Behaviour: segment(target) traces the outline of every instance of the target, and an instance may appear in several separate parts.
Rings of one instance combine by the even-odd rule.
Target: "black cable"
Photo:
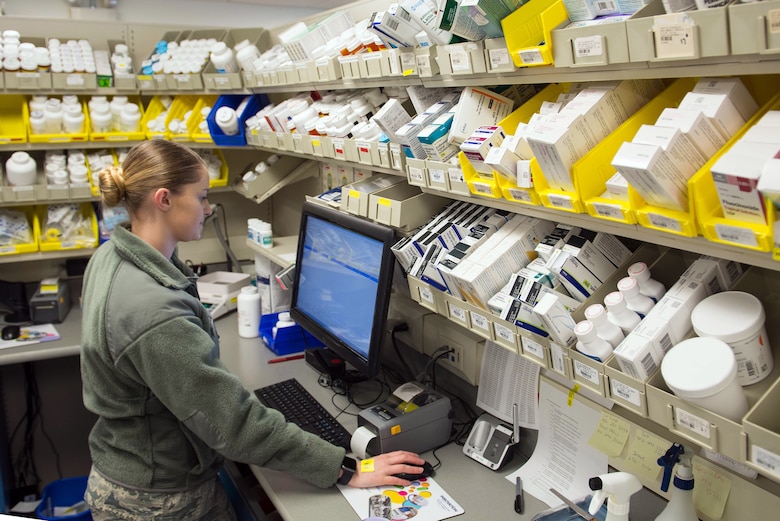
[[[410,381],[414,381],[415,377],[414,373],[411,369],[407,363],[405,358],[401,355],[395,336],[398,331],[408,330],[408,326],[404,323],[393,327],[391,331],[391,338],[393,347],[399,359],[406,370],[408,374]]]

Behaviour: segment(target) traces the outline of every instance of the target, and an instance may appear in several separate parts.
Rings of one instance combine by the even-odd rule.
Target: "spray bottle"
[[[630,496],[642,489],[642,484],[634,475],[624,472],[614,472],[590,478],[589,487],[595,492],[589,506],[590,515],[595,515],[601,507],[605,499],[608,499],[607,506],[607,515],[605,521],[627,521],[630,507]]]
[[[661,486],[662,491],[668,491],[673,469],[674,471],[673,488],[670,501],[655,521],[699,521],[693,502],[694,479],[692,469],[692,453],[686,453],[682,445],[675,443],[666,451],[664,456],[658,458],[658,464],[665,468]]]

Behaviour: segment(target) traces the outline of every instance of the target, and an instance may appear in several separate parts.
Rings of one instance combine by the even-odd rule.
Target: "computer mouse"
[[[417,474],[404,473],[396,474],[395,476],[409,481],[413,481],[422,478],[428,477],[433,475],[435,473],[433,466],[428,462],[426,460],[422,466],[423,470],[421,473]],[[417,464],[409,463],[411,465],[418,466]]]
[[[20,326],[16,325],[7,325],[2,328],[0,335],[2,338],[2,340],[14,340],[20,336]]]

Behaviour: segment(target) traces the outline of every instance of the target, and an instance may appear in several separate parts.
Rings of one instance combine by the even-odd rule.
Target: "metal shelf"
[[[89,257],[97,250],[93,248],[83,248],[85,249],[55,251],[47,252],[38,252],[19,254],[13,254],[0,256],[0,264],[6,264],[43,261],[48,260],[57,260],[61,259]]]
[[[354,168],[369,170],[373,172],[379,172],[406,177],[406,172],[386,167],[346,161],[328,157],[310,155],[294,151],[284,150],[269,147],[253,146],[254,149],[265,151],[271,153],[297,157],[314,160],[321,162],[325,162],[338,164]]]

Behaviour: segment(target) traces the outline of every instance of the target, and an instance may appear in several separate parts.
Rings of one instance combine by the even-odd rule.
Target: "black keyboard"
[[[265,406],[281,411],[288,422],[294,423],[306,431],[312,433],[333,444],[349,450],[351,435],[295,378],[286,380],[257,389],[253,392]]]

